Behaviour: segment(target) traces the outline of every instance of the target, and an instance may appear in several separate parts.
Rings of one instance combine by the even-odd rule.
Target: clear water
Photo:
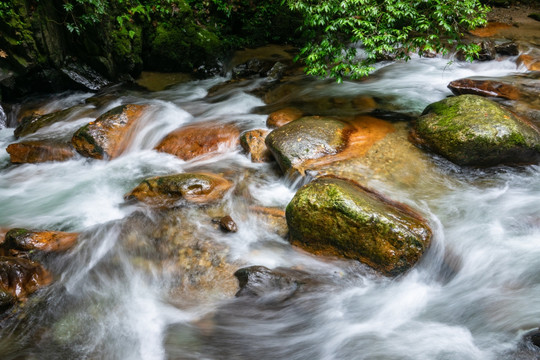
[[[13,141],[13,128],[0,128],[0,228],[21,227],[82,232],[78,245],[66,254],[40,256],[40,260],[55,274],[55,284],[36,293],[16,317],[5,318],[0,329],[0,359],[288,359],[513,359],[521,357],[516,351],[522,334],[540,325],[540,166],[463,171],[433,160],[449,180],[444,190],[426,188],[422,198],[407,198],[407,203],[420,209],[429,220],[435,233],[433,245],[415,269],[396,279],[379,278],[355,262],[319,259],[295,250],[251,212],[248,204],[284,208],[302,182],[283,179],[272,164],[253,164],[238,149],[211,159],[186,161],[151,150],[168,132],[182,125],[210,120],[236,123],[242,130],[265,127],[264,101],[248,93],[258,82],[233,87],[217,96],[206,98],[208,89],[227,80],[216,78],[182,84],[157,93],[127,92],[99,107],[86,105],[69,120],[41,130],[31,137],[65,137],[103,112],[121,103],[146,103],[152,106],[128,151],[120,157],[108,162],[77,158],[65,162],[11,166],[5,148]],[[200,170],[222,173],[235,181],[237,189],[226,197],[218,210],[187,208],[173,214],[178,217],[177,227],[189,229],[191,238],[203,238],[227,248],[232,271],[242,266],[297,267],[322,282],[285,300],[233,298],[234,293],[217,291],[210,296],[205,288],[170,293],[181,275],[158,264],[166,260],[137,225],[137,215],[150,220],[160,216],[138,206],[124,204],[123,195],[145,177]],[[514,61],[448,64],[446,60],[437,58],[390,64],[379,69],[367,82],[348,82],[340,86],[326,81],[304,80],[287,101],[336,96],[367,95],[386,98],[393,110],[417,115],[426,105],[451,94],[445,86],[452,80],[473,75],[501,76],[517,72]],[[240,231],[231,235],[217,231],[204,211],[225,211],[236,220]],[[62,95],[50,100],[50,109],[70,107],[91,94]],[[124,238],[127,219],[135,223],[130,232],[145,245],[134,250]],[[394,191],[397,198],[407,197],[407,189],[388,186],[384,193]],[[150,260],[150,264],[140,266],[142,259]]]

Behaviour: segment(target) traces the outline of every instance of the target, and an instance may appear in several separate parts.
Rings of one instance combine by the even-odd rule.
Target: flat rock
[[[33,231],[20,228],[16,228],[10,230],[6,233],[4,247],[25,251],[37,250],[47,252],[59,252],[68,250],[76,244],[79,234],[59,231]]]
[[[10,161],[13,163],[38,163],[52,161],[65,161],[75,156],[75,151],[70,144],[48,141],[24,141],[22,142],[10,144],[6,149],[10,156]]]
[[[499,97],[512,100],[517,100],[520,96],[520,90],[514,85],[502,82],[491,80],[486,80],[466,78],[453,81],[449,83],[448,87],[455,95],[471,94],[488,97]]]

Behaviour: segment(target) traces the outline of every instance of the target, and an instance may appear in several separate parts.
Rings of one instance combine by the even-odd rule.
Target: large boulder
[[[76,244],[78,237],[78,233],[73,233],[57,231],[35,231],[19,228],[15,228],[7,232],[5,236],[5,242],[2,246],[18,250],[27,251],[38,250],[48,252],[58,252],[68,250]]]
[[[75,152],[71,145],[59,142],[43,141],[28,141],[24,142],[10,144],[6,149],[10,156],[11,163],[38,163],[50,161],[65,161],[75,156]]]
[[[432,150],[459,165],[490,166],[501,164],[510,164],[531,163],[537,161],[540,157],[540,133],[539,129],[492,101],[476,95],[463,95],[456,97],[448,98],[430,105],[424,111],[421,117],[417,119],[411,132],[411,139],[417,144]]]
[[[358,260],[386,275],[396,276],[411,268],[419,259],[430,244],[432,233],[425,219],[405,205],[391,201],[376,193],[350,181],[331,177],[322,177],[306,185],[299,190],[287,207],[286,216],[290,234],[290,242],[314,254],[335,256]]]
[[[111,159],[117,157],[126,149],[130,142],[131,131],[145,112],[149,106],[145,105],[128,104],[119,106],[109,111],[102,115],[94,121],[84,126],[75,132],[72,139],[72,144],[79,153],[84,156],[99,159]]]
[[[163,176],[146,179],[125,196],[125,200],[136,200],[144,202],[152,206],[165,207],[174,206],[178,204],[182,201],[199,204],[206,204],[221,199],[232,185],[230,181],[217,175],[206,173],[183,173],[173,175]]]
[[[204,156],[209,157],[229,151],[237,147],[239,143],[240,132],[237,127],[231,124],[215,123],[201,123],[195,125],[185,126],[174,131],[169,134],[157,145],[155,149],[160,152],[165,152],[176,156],[183,160],[190,160],[194,158]]]
[[[268,148],[272,153],[283,171],[287,172],[289,169],[299,167],[305,161],[339,153],[347,146],[349,135],[353,132],[353,128],[348,124],[337,119],[314,116],[300,118],[274,130],[267,136],[265,141]]]

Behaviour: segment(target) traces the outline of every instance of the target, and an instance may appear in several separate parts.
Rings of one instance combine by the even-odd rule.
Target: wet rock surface
[[[75,151],[71,145],[67,143],[54,142],[50,141],[25,141],[17,143],[10,144],[6,149],[10,156],[10,161],[17,164],[24,163],[38,163],[52,161],[65,161],[75,156]]]
[[[414,142],[435,152],[460,165],[489,166],[501,164],[515,164],[536,162],[540,157],[540,132],[535,126],[517,117],[512,113],[501,106],[491,101],[475,95],[464,95],[456,97],[449,98],[430,105],[424,110],[423,114],[415,123],[411,135]]]
[[[225,215],[227,216],[222,217],[219,221],[220,228],[225,232],[237,232],[238,228],[236,223],[230,215]]]
[[[143,181],[129,193],[125,195],[125,201],[137,200],[153,206],[162,207],[168,207],[177,205],[184,201],[189,203],[204,204],[213,202],[222,198],[228,189],[232,187],[233,183],[220,176],[207,173],[184,173],[174,175],[155,177],[147,179]]]
[[[471,94],[488,97],[499,97],[512,100],[518,99],[521,95],[519,89],[515,86],[511,84],[490,80],[486,80],[466,78],[450,82],[448,87],[455,95]]]
[[[337,119],[318,117],[304,117],[289,123],[271,132],[266,139],[266,144],[283,171],[286,172],[290,169],[299,166],[307,160],[320,158],[327,155],[336,154],[345,148],[352,129],[348,124]]]
[[[16,138],[23,137],[34,133],[40,129],[53,124],[60,121],[64,121],[69,115],[72,111],[72,108],[63,110],[47,114],[33,113],[26,116],[22,118],[20,123],[15,129],[14,134]]]
[[[86,157],[98,159],[110,159],[118,157],[126,149],[130,142],[130,132],[136,125],[138,121],[148,109],[148,105],[141,105],[129,104],[119,106],[109,111],[102,115],[94,121],[84,126],[75,132],[72,139],[72,143],[78,153]]]
[[[207,123],[201,123],[194,125],[180,128],[172,132],[168,135],[157,145],[155,149],[160,152],[168,153],[176,156],[183,160],[190,160],[195,158],[204,156],[209,157],[221,154],[237,147],[239,143],[240,132],[237,127],[231,124]]]
[[[243,133],[240,138],[240,143],[242,147],[249,155],[252,161],[256,163],[265,162],[269,162],[273,160],[272,154],[270,152],[267,148],[265,142],[266,137],[270,131],[262,129],[255,129]]]
[[[417,213],[405,205],[391,201],[372,191],[346,180],[329,177],[322,177],[301,188],[287,207],[286,214],[290,235],[290,242],[314,254],[336,256],[358,260],[386,275],[395,276],[411,268],[420,258],[430,244],[432,233],[426,221]]]
[[[3,296],[4,301],[15,298],[20,301],[26,299],[27,296],[35,292],[40,288],[49,284],[52,280],[52,276],[38,263],[22,258],[0,256],[0,293],[8,293]]]
[[[290,108],[284,108],[271,113],[267,118],[266,125],[271,128],[277,128],[282,126],[290,122],[298,119],[302,117],[303,113],[298,109],[288,107]]]
[[[5,236],[5,242],[2,247],[5,247],[23,251],[30,251],[37,250],[47,252],[58,252],[65,251],[71,248],[76,244],[79,234],[77,233],[72,233],[56,231],[35,231],[19,228],[8,230]]]

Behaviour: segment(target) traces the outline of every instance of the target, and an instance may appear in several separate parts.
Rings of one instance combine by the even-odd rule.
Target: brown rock
[[[280,127],[290,122],[300,118],[304,115],[299,109],[288,107],[290,108],[285,108],[274,112],[269,115],[267,120],[266,125],[271,128],[275,128]]]
[[[460,80],[451,81],[448,87],[455,95],[471,94],[490,97],[499,97],[514,100],[518,99],[520,96],[520,92],[518,88],[512,85],[496,81],[490,80],[458,79]]]
[[[5,236],[5,247],[26,251],[37,250],[48,252],[56,252],[65,251],[74,246],[78,238],[79,233],[72,233],[56,231],[31,231],[24,229],[16,228],[7,232]]]
[[[235,222],[230,215],[228,215],[221,218],[219,224],[220,222],[220,227],[223,231],[228,232],[237,232],[238,230],[237,224]]]
[[[138,121],[145,112],[149,105],[141,105],[129,104],[117,107],[102,115],[94,121],[79,129],[74,135],[72,139],[72,144],[79,153],[84,156],[99,159],[111,159],[119,156],[127,147],[131,141],[130,137],[134,134],[132,130]]]
[[[518,66],[524,65],[528,70],[533,71],[540,71],[540,59],[532,56],[528,54],[523,54],[518,57],[517,62]]]
[[[491,37],[495,35],[501,31],[501,30],[506,29],[511,27],[511,25],[503,23],[495,22],[491,22],[486,25],[486,26],[482,28],[478,28],[474,30],[470,31],[470,33],[476,36],[481,37]]]
[[[10,155],[10,159],[12,163],[38,163],[50,161],[64,161],[72,158],[75,154],[74,149],[68,144],[44,141],[27,141],[25,142],[15,143],[8,146],[6,150]]]
[[[270,152],[267,148],[265,142],[266,137],[270,131],[261,129],[256,129],[245,132],[241,135],[240,141],[241,145],[246,152],[250,154],[252,162],[258,163],[263,162],[269,162],[273,160],[273,158]]]
[[[184,200],[191,203],[203,204],[212,202],[221,199],[232,185],[231,182],[215,174],[203,173],[184,173],[173,175],[150,178],[143,181],[129,193],[124,196],[126,200],[136,200],[144,202],[152,206],[165,207],[175,206],[179,201]]]
[[[352,99],[352,103],[355,108],[359,110],[365,111],[370,110],[377,108],[377,105],[374,99],[370,96],[361,95]]]
[[[2,291],[10,294],[19,300],[23,300],[30,294],[42,287],[48,285],[52,281],[52,277],[49,272],[44,269],[40,264],[27,259],[11,257],[0,257],[0,291]]]
[[[240,133],[235,125],[211,122],[207,122],[180,128],[172,132],[165,137],[155,149],[158,151],[168,153],[176,156],[184,160],[189,160],[201,156],[211,156],[223,153],[233,149],[238,145]]]
[[[287,237],[288,233],[288,228],[285,216],[285,211],[281,209],[272,207],[252,206],[249,209],[259,218],[264,221],[267,225],[268,229],[272,231],[283,238]]]

